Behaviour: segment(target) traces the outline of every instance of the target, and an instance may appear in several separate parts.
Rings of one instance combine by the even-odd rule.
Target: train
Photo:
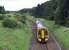
[[[35,22],[32,26],[32,33],[34,33],[34,36],[37,41],[37,42],[44,43],[48,42],[49,38],[49,32],[47,27],[43,26],[42,28],[38,28],[36,23]]]
[[[47,28],[40,28],[42,29],[37,29],[36,36],[37,41],[41,43],[46,43],[48,41],[49,37],[49,33]]]

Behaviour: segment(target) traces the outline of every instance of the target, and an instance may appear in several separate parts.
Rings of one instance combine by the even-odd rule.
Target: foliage
[[[30,46],[30,43],[31,41],[30,41],[32,36],[32,33],[31,33],[31,25],[30,26],[31,22],[29,20],[27,20],[27,24],[25,25],[22,24],[22,27],[21,28],[17,28],[17,29],[11,29],[11,28],[21,27],[17,25],[21,25],[22,22],[19,21],[19,20],[15,20],[18,19],[16,18],[18,16],[20,19],[23,14],[20,16],[20,15],[18,16],[18,13],[16,17],[13,15],[10,17],[5,18],[4,20],[2,20],[2,22],[0,21],[0,39],[2,40],[0,41],[0,48],[1,50],[28,50]],[[29,15],[28,18],[32,18]],[[16,19],[15,18],[16,18]],[[17,24],[18,23],[18,24]],[[7,27],[7,28],[6,28]],[[28,36],[29,35],[29,36]]]
[[[62,48],[63,46],[65,50],[69,50],[69,28],[67,27],[62,26],[55,24],[57,25],[53,25],[56,23],[54,21],[46,20],[44,20],[44,24],[48,27],[49,31],[52,32],[52,33],[56,38],[60,45],[62,45]]]
[[[2,23],[4,27],[12,28],[16,28],[17,26],[17,21],[10,19],[4,19]]]
[[[3,6],[0,6],[0,14],[4,14],[5,12],[5,10]]]
[[[24,28],[21,29],[10,29],[10,28],[4,28],[4,27],[0,27],[0,39],[2,40],[0,41],[0,48],[1,50],[6,50],[7,49],[7,50],[28,50],[29,49],[30,41],[31,40],[31,35],[33,34],[31,33],[31,28],[29,28],[26,26]],[[28,29],[27,28],[28,28]],[[29,36],[29,37],[28,36]]]
[[[55,24],[66,25],[68,25],[68,22],[67,17],[69,20],[69,5],[68,7],[69,3],[69,0],[52,0],[48,1],[44,3],[40,4],[42,5],[38,4],[38,6],[33,9],[35,10],[31,12],[35,12],[33,13],[35,17],[44,18],[52,20],[56,21],[55,22]]]
[[[19,18],[19,22],[20,20],[24,25],[26,22],[26,16],[22,16]]]
[[[47,1],[47,2],[40,4],[42,5],[38,4],[38,6],[34,9],[36,10],[32,12],[35,12],[33,13],[35,17],[44,18],[50,19],[53,20],[54,18],[55,12],[57,5],[57,1],[55,0],[50,0],[52,1]]]
[[[2,20],[6,17],[5,16],[4,14],[0,14],[0,20]]]

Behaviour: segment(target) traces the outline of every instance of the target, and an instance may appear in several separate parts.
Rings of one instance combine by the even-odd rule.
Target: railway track
[[[31,48],[29,49],[32,50],[47,50],[47,45],[46,44],[42,44],[38,43],[35,39],[33,39]]]
[[[60,46],[58,45],[60,44],[57,44],[53,37],[50,35],[50,37],[47,43],[45,44],[38,43],[35,38],[33,38],[30,50],[62,50]]]

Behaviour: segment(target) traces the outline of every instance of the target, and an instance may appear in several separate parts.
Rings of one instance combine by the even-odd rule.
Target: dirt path
[[[41,44],[37,42],[35,38],[34,37],[32,41],[32,45],[30,49],[31,50],[62,50],[58,43],[56,41],[53,36],[50,35],[49,42],[48,40],[47,44]]]

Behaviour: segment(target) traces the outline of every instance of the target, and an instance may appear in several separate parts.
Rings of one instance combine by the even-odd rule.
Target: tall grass
[[[2,22],[1,20],[0,23],[0,50],[28,50],[30,46],[30,42],[32,41],[30,41],[32,36],[31,30],[31,26],[30,23],[31,25],[30,21],[27,20],[26,23],[28,24],[24,24],[21,28],[18,28],[14,29],[8,28],[3,27]],[[8,18],[12,18],[15,20],[17,19],[14,19],[14,17],[10,17]]]

